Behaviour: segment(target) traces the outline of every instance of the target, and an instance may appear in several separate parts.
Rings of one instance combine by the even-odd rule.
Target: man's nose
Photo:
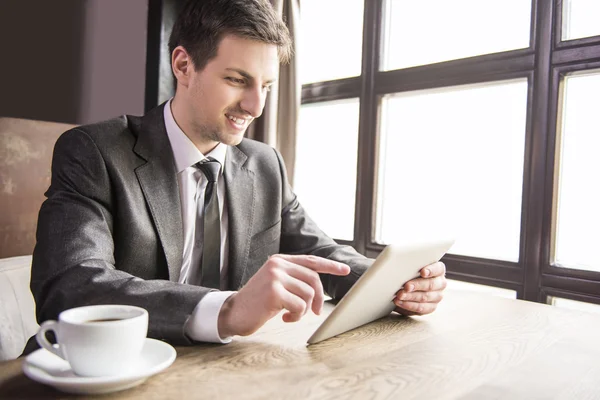
[[[266,96],[266,91],[264,91],[260,88],[250,88],[245,91],[244,96],[240,104],[241,108],[249,114],[254,118],[258,118],[262,113],[264,107]]]

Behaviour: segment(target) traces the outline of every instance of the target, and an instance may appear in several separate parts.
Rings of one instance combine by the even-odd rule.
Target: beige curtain
[[[300,11],[299,0],[271,0],[277,12],[282,16],[288,27],[293,43],[293,55],[289,64],[280,66],[278,79],[268,96],[262,116],[251,125],[247,137],[267,143],[280,151],[287,167],[289,182],[293,185],[298,118],[301,101],[301,86],[298,74],[298,46],[300,23]]]

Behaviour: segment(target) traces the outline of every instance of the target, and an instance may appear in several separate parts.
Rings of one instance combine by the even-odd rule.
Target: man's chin
[[[236,146],[241,143],[241,142],[244,137],[245,131],[244,132],[233,134],[226,134],[221,136],[221,142],[227,145],[232,146]]]

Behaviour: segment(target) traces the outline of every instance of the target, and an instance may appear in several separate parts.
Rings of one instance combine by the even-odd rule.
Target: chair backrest
[[[27,341],[38,329],[38,325],[36,321],[34,300],[29,288],[31,268],[31,256],[23,256],[0,259],[0,361],[14,359],[21,354]]]
[[[53,148],[58,136],[75,125],[11,118],[0,118],[0,258],[27,255],[32,254],[35,243],[35,234],[39,210],[50,181],[50,171]]]
[[[11,118],[0,118],[0,360],[14,359],[20,355],[27,341],[38,329],[35,314],[35,303],[29,288],[31,269],[31,257],[35,244],[35,235],[39,210],[50,181],[51,160],[54,146],[58,136],[75,125]]]

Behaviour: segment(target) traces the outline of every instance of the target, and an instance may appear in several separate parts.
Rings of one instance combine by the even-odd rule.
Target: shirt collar
[[[164,108],[164,117],[167,134],[172,148],[178,174],[193,165],[207,157],[211,157],[218,161],[221,165],[221,173],[223,172],[225,164],[225,159],[227,151],[227,145],[220,143],[210,152],[205,155],[201,153],[185,133],[181,129],[174,119],[171,109],[171,104],[172,98],[166,104]]]

